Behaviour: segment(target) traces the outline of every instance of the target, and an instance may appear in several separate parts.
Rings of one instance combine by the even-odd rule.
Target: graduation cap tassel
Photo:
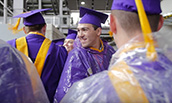
[[[152,33],[149,22],[148,21],[146,14],[143,7],[142,0],[135,0],[135,1],[138,11],[140,21],[143,34],[146,45],[147,51],[147,55],[146,53],[147,57],[148,58],[153,61],[156,60],[157,56],[157,54],[154,46],[154,42],[153,38],[151,34]]]
[[[110,37],[113,37],[113,32],[111,31],[107,32],[109,33]]]
[[[18,18],[17,22],[15,26],[11,25],[10,24],[8,29],[13,31],[13,34],[17,34],[18,32],[22,31],[22,28],[18,30],[18,29],[20,22],[21,18]]]
[[[20,23],[21,18],[18,18],[16,25],[12,28],[15,30],[17,30]]]

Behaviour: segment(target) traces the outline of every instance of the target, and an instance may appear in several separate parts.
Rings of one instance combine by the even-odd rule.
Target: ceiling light
[[[81,5],[85,5],[85,2],[83,1],[82,0]]]

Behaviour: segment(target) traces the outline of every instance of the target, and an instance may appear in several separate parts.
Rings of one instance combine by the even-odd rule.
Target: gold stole
[[[134,76],[133,72],[130,70],[128,65],[123,61],[122,61],[117,64],[113,66],[112,67],[110,71],[108,73],[110,79],[113,85],[116,92],[117,92],[118,96],[120,99],[121,103],[149,103],[149,102],[145,94],[136,78]]]
[[[46,57],[47,54],[50,46],[51,45],[51,41],[49,39],[45,38],[39,50],[35,60],[34,65],[36,66],[39,76],[41,76],[42,71]],[[26,41],[26,37],[23,37],[16,40],[16,48],[27,56],[28,56],[28,46]],[[37,32],[31,32],[28,34],[36,34],[46,37],[42,34]]]
[[[104,47],[103,42],[101,39],[100,42],[102,47],[101,50],[100,50],[96,48],[90,47],[90,49],[100,52],[104,51]]]

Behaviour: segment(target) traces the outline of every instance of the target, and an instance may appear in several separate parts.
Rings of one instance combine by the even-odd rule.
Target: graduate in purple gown
[[[69,53],[74,47],[73,46],[75,39],[77,35],[77,31],[70,29],[68,29],[68,33],[66,38],[65,39],[63,46],[65,47],[68,52]]]
[[[155,40],[151,40],[151,34],[146,34],[152,29],[153,32],[158,31],[161,27],[163,23],[163,19],[161,15],[160,0],[142,0],[143,1],[144,8],[148,16],[148,20],[150,21],[150,25],[151,29],[148,28],[149,26],[145,29],[141,29],[141,25],[140,25],[138,13],[140,14],[142,12],[138,12],[137,7],[143,7],[141,6],[136,6],[135,0],[113,0],[112,11],[110,17],[110,23],[111,31],[113,32],[113,36],[118,48],[120,48],[116,52],[112,57],[110,65],[109,70],[99,73],[80,81],[76,83],[70,88],[68,92],[62,100],[61,103],[150,103],[172,103],[172,83],[171,85],[172,79],[172,63],[161,48],[158,47]],[[136,0],[137,4],[142,4],[137,2],[141,1],[141,0]],[[140,23],[145,23],[142,18]],[[144,9],[138,9],[139,11]],[[144,35],[144,39],[143,37],[142,33]]]
[[[42,83],[34,65],[29,60],[26,56],[14,48],[12,47],[4,41],[0,40],[0,83],[0,103],[49,103],[49,101]]]
[[[15,39],[8,41],[9,44],[16,48],[30,58],[35,65],[43,83],[47,94],[50,101],[52,103],[53,101],[54,96],[61,74],[62,71],[67,57],[67,52],[63,46],[57,46],[48,39],[45,36],[46,28],[46,24],[44,19],[40,12],[42,11],[51,10],[49,9],[38,9],[40,10],[35,10],[20,14],[21,15],[14,16],[14,18],[24,18],[24,24],[23,31],[27,34],[25,35],[27,36],[16,39]]]
[[[108,17],[109,16],[105,14],[97,11],[81,7],[80,10],[80,17],[82,17],[82,18],[79,23],[77,28],[78,30],[78,35],[77,35],[81,44],[81,46],[76,47],[71,51],[70,51],[63,71],[62,74],[58,87],[56,91],[54,102],[60,102],[60,101],[67,92],[68,90],[72,85],[74,83],[85,78],[93,75],[97,73],[108,69],[109,63],[113,53],[115,53],[114,49],[104,41],[103,42],[100,38],[100,35],[102,30],[101,25],[101,23],[105,23],[105,22]]]

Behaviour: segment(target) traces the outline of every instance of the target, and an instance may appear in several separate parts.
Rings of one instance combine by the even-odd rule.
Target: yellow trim
[[[102,40],[100,40],[101,46],[102,46],[101,50],[100,50],[96,48],[90,47],[90,49],[100,52],[104,51],[104,46]]]
[[[30,32],[27,34],[35,34],[40,35],[44,37],[46,36],[41,33],[37,32]]]
[[[137,43],[132,43],[128,45],[123,49],[121,50],[119,56],[120,56],[124,53],[131,51],[137,48],[146,48],[146,46],[147,46],[145,42],[135,42]],[[154,45],[156,48],[158,46],[156,42],[155,41]]]
[[[120,99],[121,103],[149,103],[149,102],[145,94],[136,78],[134,76],[133,72],[130,70],[128,65],[123,61],[121,62],[120,62],[113,67],[112,68],[108,73],[110,79],[113,85],[116,92],[117,92],[118,96]]]
[[[146,13],[145,13],[143,5],[141,0],[135,0],[136,5],[138,10],[138,13],[140,21],[143,34],[145,42],[147,46],[147,58],[148,58],[153,61],[155,61],[157,57],[157,54],[154,46],[154,42],[153,38],[151,34],[152,33],[151,28],[149,24],[149,22],[147,18]]]
[[[124,53],[135,49],[138,48],[146,48],[146,46],[145,42],[139,42],[135,43],[132,43],[126,46],[125,47],[125,48],[120,51],[120,55],[119,56]]]
[[[49,39],[45,38],[40,48],[35,61],[34,63],[37,69],[39,75],[41,76],[42,71],[46,57],[47,54],[50,46],[51,45],[51,41]]]
[[[51,41],[49,39],[45,38],[39,50],[35,60],[34,64],[37,69],[39,76],[41,76],[41,75],[45,61],[47,53],[51,44]],[[28,56],[28,46],[26,41],[26,37],[22,37],[16,40],[16,48],[27,56]],[[40,35],[44,37],[46,37],[41,33],[35,32],[31,32],[28,34],[35,34]]]
[[[27,56],[28,56],[28,47],[26,39],[26,37],[22,37],[17,39],[16,40],[16,48],[21,52]],[[29,32],[29,34],[35,34],[40,35],[44,37],[45,37],[42,33],[36,32]]]
[[[22,37],[17,39],[16,40],[16,48],[21,52],[27,56],[28,56],[28,48],[26,40],[26,37]]]

